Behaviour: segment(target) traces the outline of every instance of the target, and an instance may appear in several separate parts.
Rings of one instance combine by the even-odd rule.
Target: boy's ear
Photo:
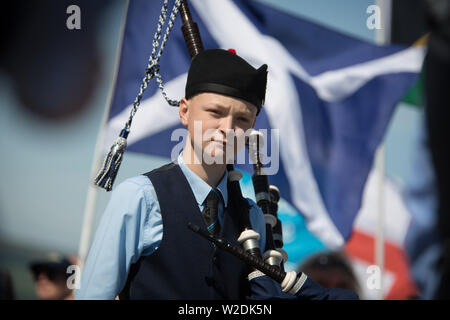
[[[188,105],[189,103],[186,98],[182,98],[180,101],[179,108],[179,114],[182,125],[187,126],[188,124],[188,117],[189,107]]]

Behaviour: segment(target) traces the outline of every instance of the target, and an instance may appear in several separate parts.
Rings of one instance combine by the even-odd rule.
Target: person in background
[[[340,252],[321,252],[310,257],[302,264],[298,268],[298,272],[304,272],[312,279],[320,284],[323,288],[338,288],[351,290],[355,292],[361,297],[361,293],[360,286],[352,268],[345,254]]]
[[[51,255],[47,259],[39,261],[33,261],[30,265],[30,269],[34,276],[36,295],[39,300],[73,300],[73,295],[72,290],[67,285],[67,280],[71,274],[67,272],[69,266],[75,264],[69,258],[57,255]]]
[[[424,254],[414,256],[411,260],[413,267],[420,268],[420,265],[429,266],[427,274],[438,275],[438,279],[435,280],[437,287],[427,292],[426,298],[450,300],[450,196],[450,172],[449,167],[450,157],[448,151],[448,135],[449,131],[448,120],[450,116],[448,105],[450,94],[448,87],[450,76],[450,2],[446,0],[427,0],[426,18],[431,32],[428,42],[427,55],[424,62],[425,78],[425,115],[432,161],[436,179],[438,204],[435,217],[425,217],[426,220],[431,221],[430,226],[436,225],[439,229],[431,228],[427,231],[440,238],[432,242],[427,238],[427,253],[429,257],[423,258]],[[419,248],[423,247],[423,238],[417,237],[415,246]],[[439,250],[439,256],[436,260],[436,254]],[[416,252],[425,251],[417,248]]]
[[[0,270],[0,300],[15,300],[15,295],[11,276],[9,272],[5,270]]]

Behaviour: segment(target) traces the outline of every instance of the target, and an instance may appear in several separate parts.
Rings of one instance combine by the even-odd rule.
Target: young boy
[[[244,299],[249,293],[248,266],[229,254],[220,250],[188,229],[186,223],[191,222],[205,228],[238,245],[237,239],[241,231],[237,215],[232,212],[227,186],[226,159],[234,156],[237,151],[235,141],[227,141],[230,132],[235,132],[234,140],[242,139],[242,133],[253,127],[265,97],[267,73],[267,64],[256,69],[234,53],[224,50],[215,49],[202,52],[193,59],[188,75],[185,96],[180,102],[179,113],[181,123],[188,128],[189,136],[184,149],[176,161],[146,174],[128,179],[116,187],[102,218],[86,262],[76,299],[114,299],[118,294],[121,299]],[[261,235],[259,243],[262,252],[264,251],[265,235],[265,222],[262,212],[253,201],[247,199],[250,207],[249,214],[253,229]],[[194,131],[201,126],[201,135]],[[206,158],[216,160],[211,163]]]
[[[265,97],[267,74],[267,64],[255,69],[237,54],[224,50],[214,49],[201,52],[193,59],[188,75],[185,96],[180,102],[179,113],[181,123],[188,128],[189,137],[183,150],[176,161],[143,175],[127,179],[116,188],[102,218],[86,262],[76,299],[114,299],[118,294],[121,299],[298,299],[356,299],[357,295],[348,290],[325,289],[306,276],[295,296],[281,291],[280,285],[265,275],[259,275],[249,281],[249,266],[228,253],[219,249],[187,228],[188,223],[193,223],[239,246],[237,240],[242,230],[236,208],[235,197],[228,195],[226,163],[239,152],[245,132],[253,127]],[[252,200],[246,198],[249,208],[249,217],[252,228],[260,234],[259,247],[264,252],[266,223],[262,212]]]

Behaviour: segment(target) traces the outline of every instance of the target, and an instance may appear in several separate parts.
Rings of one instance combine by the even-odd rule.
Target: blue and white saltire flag
[[[191,13],[198,24],[205,48],[232,48],[255,67],[268,63],[268,83],[265,104],[254,127],[279,129],[279,169],[277,174],[269,177],[270,183],[279,187],[282,197],[305,216],[308,228],[331,250],[340,247],[351,234],[353,222],[361,206],[361,199],[377,146],[381,142],[395,106],[414,82],[421,69],[424,52],[423,47],[378,46],[361,41],[266,6],[256,1],[216,0],[189,0]],[[106,132],[105,149],[109,148],[124,126],[139,88],[152,47],[152,40],[162,1],[134,0],[129,3],[119,65]],[[177,108],[170,107],[162,96],[155,81],[147,89],[132,125],[127,150],[166,157],[170,157],[173,148],[181,143],[174,130],[181,127]],[[180,29],[181,23],[178,17],[159,64],[169,98],[178,99],[184,96],[184,88],[190,61]]]

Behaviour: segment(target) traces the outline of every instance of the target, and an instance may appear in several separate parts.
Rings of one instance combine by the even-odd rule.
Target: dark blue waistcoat
[[[248,267],[234,256],[217,248],[208,241],[188,229],[187,224],[191,222],[207,230],[192,190],[178,165],[172,163],[145,174],[151,181],[155,189],[161,211],[163,226],[163,237],[159,247],[155,252],[148,256],[142,256],[135,264],[131,266],[126,285],[120,294],[120,299],[243,299],[249,294],[249,283],[247,279]],[[223,223],[221,227],[221,236],[238,246],[237,238],[241,232],[237,217],[230,213],[237,210],[225,209]]]

